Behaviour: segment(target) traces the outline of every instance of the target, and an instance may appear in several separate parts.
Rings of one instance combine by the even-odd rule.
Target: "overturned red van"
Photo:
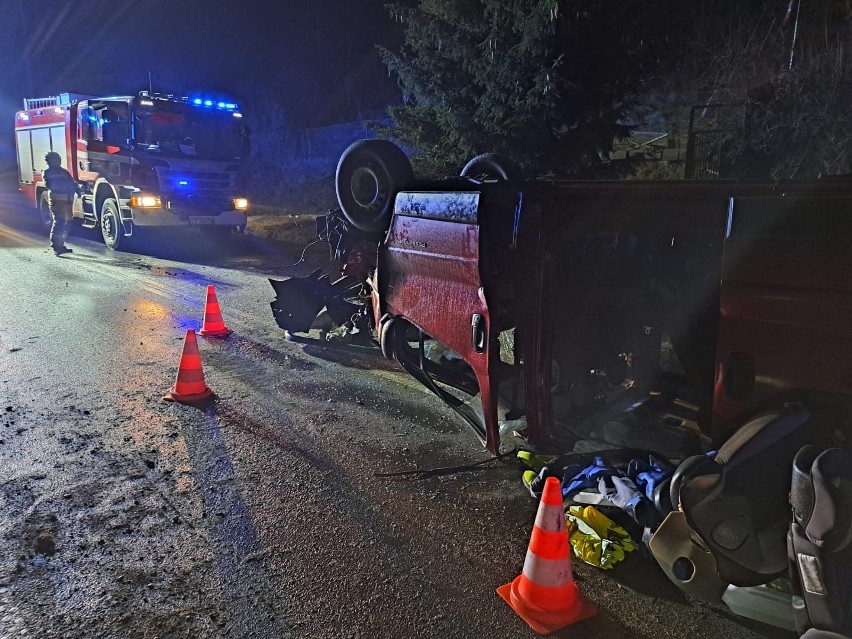
[[[305,330],[324,305],[341,324],[354,318],[395,361],[455,410],[493,454],[499,450],[501,434],[514,431],[536,449],[563,452],[588,441],[640,446],[646,438],[671,459],[699,451],[698,440],[721,443],[754,413],[795,398],[818,415],[831,415],[826,427],[843,440],[848,435],[852,372],[852,179],[838,178],[805,182],[689,181],[546,181],[520,178],[507,162],[489,154],[472,159],[456,178],[417,180],[405,154],[389,141],[367,140],[350,145],[339,161],[336,179],[340,209],[317,221],[321,236],[333,242],[344,277],[321,274],[274,283],[279,298],[271,306],[280,326],[291,331]]]

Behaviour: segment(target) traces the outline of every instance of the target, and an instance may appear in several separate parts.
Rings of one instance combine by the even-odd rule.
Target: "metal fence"
[[[725,173],[725,162],[724,149],[725,141],[733,133],[742,130],[743,104],[707,104],[693,106],[690,111],[689,126],[685,170],[685,179],[716,179],[728,177]]]

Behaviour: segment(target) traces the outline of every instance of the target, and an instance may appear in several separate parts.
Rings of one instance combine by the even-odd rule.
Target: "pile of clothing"
[[[610,568],[636,547],[633,536],[646,543],[672,507],[669,495],[669,485],[676,466],[653,452],[633,449],[617,449],[589,454],[571,453],[555,459],[543,459],[523,450],[517,455],[530,469],[523,473],[523,483],[533,498],[540,498],[547,477],[557,477],[561,482],[563,498],[568,505],[566,516],[569,533],[576,556],[586,562],[602,568]],[[622,512],[626,517],[617,517]]]

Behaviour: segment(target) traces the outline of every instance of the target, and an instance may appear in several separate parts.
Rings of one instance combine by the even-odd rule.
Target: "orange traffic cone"
[[[187,330],[176,382],[164,397],[165,400],[186,403],[196,402],[213,396],[212,390],[206,384],[194,329]]]
[[[198,334],[207,337],[225,337],[232,333],[232,332],[224,323],[214,287],[213,285],[208,285],[205,308],[205,315],[202,327]]]
[[[573,579],[560,480],[550,476],[545,483],[522,572],[515,580],[497,589],[497,593],[526,621],[535,632],[545,635],[596,614],[595,606],[581,594]]]

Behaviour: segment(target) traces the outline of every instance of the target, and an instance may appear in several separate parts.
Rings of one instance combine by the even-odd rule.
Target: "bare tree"
[[[689,7],[715,17],[711,20],[697,20],[686,26],[679,51],[650,84],[645,103],[658,109],[668,119],[670,131],[685,133],[691,106],[706,104],[726,105],[706,113],[719,120],[713,124],[719,132],[718,143],[723,150],[723,172],[730,177],[804,178],[851,172],[849,146],[852,139],[852,118],[847,111],[852,95],[852,70],[848,58],[852,44],[851,9],[845,0],[800,0],[791,0],[788,7],[766,2],[744,3],[725,10],[716,0],[704,0]]]

